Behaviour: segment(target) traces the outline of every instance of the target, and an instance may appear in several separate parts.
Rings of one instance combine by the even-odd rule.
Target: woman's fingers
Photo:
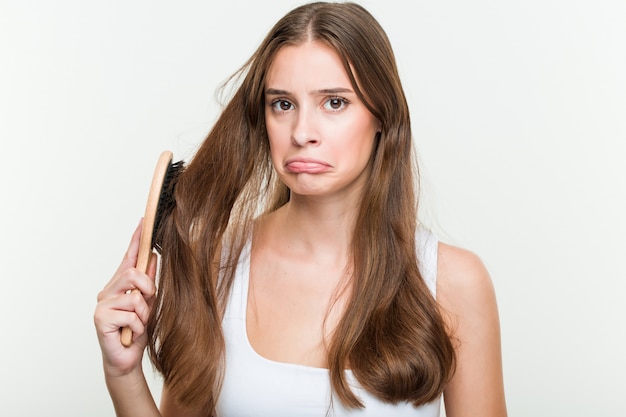
[[[118,268],[109,282],[98,296],[98,300],[112,293],[115,294],[121,291],[124,292],[137,288],[148,298],[154,295],[156,289],[155,284],[155,280],[157,268],[157,257],[155,253],[151,253],[146,273],[136,270],[136,266],[141,237],[143,218],[136,228],[133,234],[127,250]],[[146,275],[149,279],[145,280]]]
[[[148,267],[146,273],[151,279],[155,283],[155,279],[157,270],[157,257],[156,253],[152,252],[149,260]]]
[[[122,271],[131,267],[135,267],[137,262],[138,255],[139,249],[139,244],[141,236],[143,220],[142,218],[134,231],[122,261],[117,271],[118,272]]]
[[[107,298],[100,301],[96,308],[95,320],[98,327],[105,333],[118,332],[120,328],[129,326],[133,331],[142,333],[150,315],[150,307],[147,301],[141,293],[135,292],[128,292],[115,297]]]
[[[145,324],[149,318],[151,305],[156,291],[155,278],[157,266],[156,255],[151,256],[147,273],[142,272],[135,268],[141,233],[141,221],[134,232],[125,255],[118,269],[112,278],[99,293],[97,298],[98,302],[94,316],[94,320],[99,334],[103,338],[116,338],[119,344],[119,328],[129,327],[135,334],[140,335],[144,333]],[[115,343],[111,341],[106,343]]]
[[[124,375],[141,366],[141,360],[147,341],[147,336],[145,332],[145,326],[148,308],[140,305],[146,303],[141,296],[137,297],[130,294],[124,294],[116,298],[106,299],[98,303],[94,316],[94,321],[97,332],[98,340],[101,348],[105,373],[112,376]],[[133,343],[128,347],[123,346],[120,339],[120,328],[129,327],[133,333]]]
[[[108,300],[98,304],[94,318],[95,324],[100,334],[104,337],[115,336],[117,345],[119,338],[119,332],[120,328],[127,327],[131,328],[135,334],[143,334],[145,327],[144,322],[139,314],[133,310],[120,309],[118,305],[111,307],[107,306]]]
[[[121,375],[131,371],[141,365],[141,359],[148,340],[146,332],[146,326],[150,316],[151,308],[154,304],[156,291],[155,278],[157,270],[157,259],[156,254],[152,254],[149,260],[148,267],[145,273],[136,268],[142,227],[141,221],[133,234],[122,261],[111,279],[98,294],[98,301],[94,314],[94,321],[103,356],[105,371],[110,375]],[[132,330],[132,344],[126,346],[121,343],[120,331],[123,327]]]
[[[138,289],[143,295],[146,300],[154,296],[156,289],[154,278],[137,270],[133,267],[130,268],[115,275],[98,295],[98,301],[119,296],[120,294],[124,294],[133,289]]]

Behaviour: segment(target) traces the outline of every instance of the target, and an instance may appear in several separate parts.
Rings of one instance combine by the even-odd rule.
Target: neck
[[[268,216],[267,221],[269,228],[277,233],[276,238],[283,247],[289,246],[289,250],[297,253],[301,253],[308,258],[318,258],[322,257],[331,262],[335,261],[344,265],[349,256],[352,236],[356,213],[356,205],[347,205],[345,200],[339,201],[323,200],[299,196],[292,196],[291,200],[277,211]]]

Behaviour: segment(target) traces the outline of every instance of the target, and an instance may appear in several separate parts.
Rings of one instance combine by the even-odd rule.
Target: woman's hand
[[[156,256],[152,253],[146,274],[136,269],[141,229],[141,222],[134,233],[127,251],[120,265],[110,281],[98,295],[98,302],[94,315],[94,320],[99,342],[102,352],[105,375],[109,377],[121,377],[141,368],[141,362],[147,342],[146,326],[154,300],[155,290]],[[127,326],[133,331],[133,343],[128,347],[123,346],[120,339],[120,329]],[[140,292],[129,292],[137,288]]]

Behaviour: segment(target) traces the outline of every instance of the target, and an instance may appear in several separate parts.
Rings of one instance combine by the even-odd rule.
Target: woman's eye
[[[345,99],[340,97],[335,97],[328,99],[324,104],[324,108],[331,111],[336,111],[340,110],[345,107],[348,103],[349,102]]]
[[[286,100],[276,100],[272,102],[272,106],[274,110],[282,112],[291,110],[293,107],[292,103]]]

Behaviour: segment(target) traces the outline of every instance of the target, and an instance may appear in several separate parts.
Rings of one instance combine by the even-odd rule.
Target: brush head
[[[183,160],[175,162],[170,162],[165,173],[158,201],[153,229],[152,230],[152,245],[160,255],[162,248],[162,234],[159,232],[164,221],[172,212],[176,205],[174,193],[178,179],[185,167]]]

